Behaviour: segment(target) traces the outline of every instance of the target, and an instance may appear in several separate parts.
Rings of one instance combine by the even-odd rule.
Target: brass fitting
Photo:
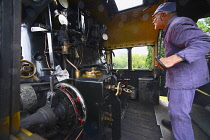
[[[78,78],[81,76],[81,71],[77,70],[75,72],[75,77]]]

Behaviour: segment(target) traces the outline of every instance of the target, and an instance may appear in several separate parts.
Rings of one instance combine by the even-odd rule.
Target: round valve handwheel
[[[37,71],[36,67],[34,63],[26,60],[22,60],[20,61],[21,63],[20,74],[20,78],[30,78],[34,77]]]
[[[122,86],[121,82],[118,82],[118,84],[116,88],[117,92],[116,92],[115,96],[121,95],[122,90]]]
[[[130,94],[132,93],[132,90],[127,88],[123,88],[123,91]]]

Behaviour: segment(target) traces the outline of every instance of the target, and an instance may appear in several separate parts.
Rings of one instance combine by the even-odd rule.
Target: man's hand
[[[160,58],[160,60],[167,68],[171,67],[177,63],[182,62],[180,61],[184,61],[184,59],[175,54],[175,55],[170,56],[168,57]]]

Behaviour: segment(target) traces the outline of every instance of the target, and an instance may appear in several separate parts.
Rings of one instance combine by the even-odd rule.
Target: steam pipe
[[[77,67],[73,64],[66,58],[66,60],[71,66],[75,68],[76,71],[79,71]]]
[[[77,78],[81,76],[81,74],[80,70],[77,70],[79,69],[66,58],[66,60],[74,69],[75,67],[76,72],[75,73],[75,77]]]
[[[37,110],[37,112],[21,120],[21,127],[26,129],[31,130],[29,129],[33,130],[33,126],[36,124],[44,124],[48,126],[54,126],[56,123],[56,116],[52,109],[53,108],[47,107],[49,106],[45,106]]]

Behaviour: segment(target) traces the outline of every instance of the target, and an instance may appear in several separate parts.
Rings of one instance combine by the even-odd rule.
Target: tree
[[[151,46],[147,46],[148,54],[146,58],[146,65],[145,63],[146,68],[151,69],[152,69],[152,47]]]
[[[208,17],[209,18],[205,18],[198,20],[197,24],[199,28],[203,30],[203,32],[209,35],[210,35],[210,18]]]
[[[128,67],[128,60],[127,56],[128,58],[127,54],[122,52],[123,53],[119,53],[119,56],[113,57],[114,67],[114,69],[127,69]]]
[[[134,69],[143,68],[147,68],[146,63],[146,61],[147,55],[145,55],[133,54],[132,57],[132,68]]]

